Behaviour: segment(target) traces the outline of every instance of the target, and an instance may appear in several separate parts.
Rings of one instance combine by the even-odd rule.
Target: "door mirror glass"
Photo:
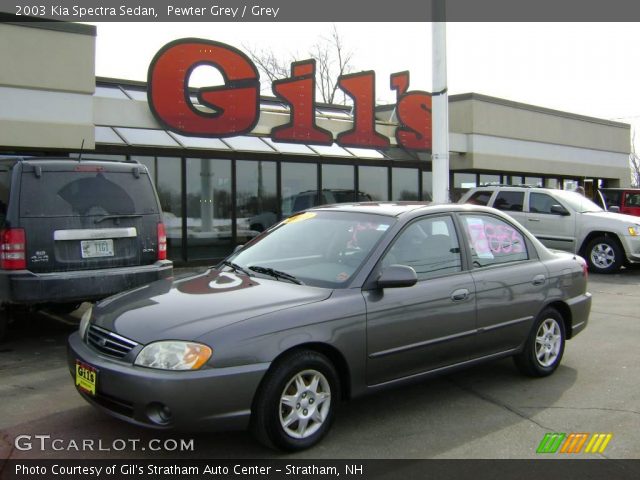
[[[415,285],[417,282],[417,276],[416,272],[412,267],[404,265],[390,265],[383,270],[377,282],[377,286],[382,289],[387,288],[396,288],[409,287]]]
[[[616,213],[620,213],[620,207],[618,206],[610,206],[608,209],[609,212]]]

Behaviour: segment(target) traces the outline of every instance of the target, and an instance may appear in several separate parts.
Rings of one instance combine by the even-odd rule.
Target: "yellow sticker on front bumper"
[[[96,369],[90,366],[76,360],[76,386],[80,389],[92,395],[96,394],[97,373]]]

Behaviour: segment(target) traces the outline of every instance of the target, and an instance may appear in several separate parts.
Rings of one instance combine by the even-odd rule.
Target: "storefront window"
[[[283,217],[287,217],[293,213],[309,208],[318,204],[317,185],[317,164],[311,164],[283,162],[281,166],[282,213]]]
[[[453,176],[454,184],[451,194],[451,198],[452,202],[457,202],[468,190],[477,186],[476,181],[476,174],[472,173],[460,173],[456,172]]]
[[[182,223],[181,212],[182,208],[181,193],[181,159],[173,157],[157,157],[157,182],[156,186],[160,202],[167,234],[167,248],[168,258],[174,260],[181,260],[182,232],[181,221]]]
[[[579,183],[577,179],[564,179],[563,182],[563,189],[572,191],[576,189],[579,185]]]
[[[401,168],[392,168],[392,200],[407,201],[417,201],[419,197],[419,173],[417,169]]]
[[[511,176],[507,177],[507,184],[510,185],[521,185],[523,182],[523,178],[520,176]]]
[[[277,188],[276,163],[267,161],[236,161],[236,189],[237,219],[237,243],[242,244],[253,238],[256,234],[265,230],[277,221]]]
[[[322,167],[322,182],[321,203],[339,203],[359,201],[366,201],[370,199],[365,195],[355,196],[355,179],[353,166],[324,164]]]
[[[479,186],[488,185],[497,185],[501,183],[501,177],[500,175],[488,174],[480,174],[479,179]]]
[[[432,172],[422,171],[422,201],[432,201],[432,189],[433,185],[432,184],[433,180],[432,179]]]
[[[187,232],[187,256],[189,260],[224,257],[232,250],[232,231],[231,160],[187,159],[187,218],[186,222]]]
[[[538,177],[525,177],[525,184],[529,186],[536,187],[541,187],[543,186],[543,182],[542,178]]]
[[[547,188],[558,189],[559,187],[559,183],[558,179],[554,178],[546,178],[545,181],[545,187]]]
[[[359,177],[359,191],[368,194],[373,201],[384,201],[388,200],[388,171],[387,167],[361,166],[358,167]]]
[[[146,166],[148,170],[150,177],[155,185],[157,181],[156,176],[155,157],[143,156],[131,156],[131,161],[136,161]]]

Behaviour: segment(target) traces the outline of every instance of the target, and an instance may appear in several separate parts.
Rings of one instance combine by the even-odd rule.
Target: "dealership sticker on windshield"
[[[293,217],[287,218],[283,223],[287,224],[294,223],[307,220],[316,217],[316,213],[311,212],[307,212],[302,214]]]
[[[97,376],[97,369],[78,360],[76,362],[76,386],[83,391],[87,393],[95,396],[96,392]]]

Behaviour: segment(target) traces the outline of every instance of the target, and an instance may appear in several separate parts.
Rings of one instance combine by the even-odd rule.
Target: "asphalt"
[[[536,449],[547,432],[612,433],[613,437],[603,454],[581,454],[579,458],[640,459],[640,363],[638,353],[640,337],[640,268],[613,275],[590,275],[589,288],[593,295],[593,306],[588,328],[567,344],[563,363],[553,376],[543,379],[521,377],[509,359],[494,362],[465,371],[366,397],[341,405],[331,432],[319,445],[308,451],[283,457],[294,459],[539,459]],[[197,433],[164,433],[131,426],[94,410],[77,394],[66,366],[65,351],[66,338],[77,326],[77,311],[73,316],[26,315],[15,322],[5,343],[0,344],[0,458],[77,458],[77,452],[70,450],[40,449],[35,441],[32,450],[17,449],[15,439],[22,435],[48,435],[63,441],[60,445],[87,440],[101,441],[101,449],[83,453],[84,458],[151,458],[167,456],[167,451],[141,450],[152,439],[193,441],[193,451],[170,451],[171,458],[210,459],[284,458],[280,455],[257,444],[247,432]],[[139,447],[107,451],[118,439],[140,439]]]

